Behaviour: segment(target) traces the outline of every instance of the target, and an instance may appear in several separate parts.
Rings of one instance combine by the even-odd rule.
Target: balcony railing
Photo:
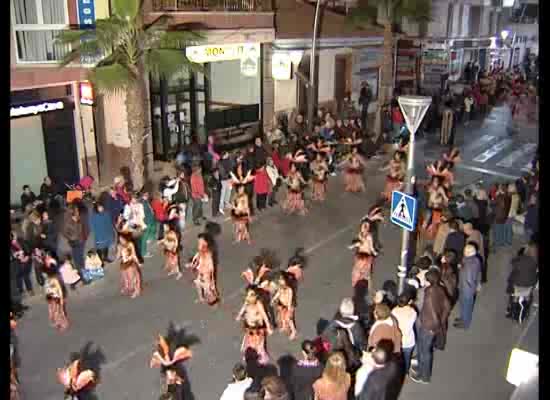
[[[235,12],[253,12],[272,11],[272,0],[153,0],[152,7],[154,12],[207,12],[212,11]]]

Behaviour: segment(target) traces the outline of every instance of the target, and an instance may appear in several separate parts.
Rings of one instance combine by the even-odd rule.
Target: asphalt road
[[[241,304],[244,284],[239,274],[262,247],[275,249],[284,264],[297,246],[305,248],[308,258],[305,281],[301,287],[297,313],[298,340],[294,342],[277,333],[268,338],[268,348],[274,361],[288,353],[298,355],[301,340],[315,336],[319,318],[331,319],[342,297],[351,295],[351,279],[352,253],[347,248],[358,227],[359,220],[373,203],[383,187],[385,174],[380,172],[381,160],[370,161],[366,174],[367,193],[360,195],[344,193],[341,177],[331,178],[326,203],[310,205],[310,213],[305,217],[284,216],[278,207],[267,211],[252,223],[253,246],[232,244],[232,227],[229,221],[222,222],[222,233],[218,240],[220,251],[219,284],[224,302],[217,310],[194,303],[196,295],[188,280],[171,280],[161,271],[162,259],[158,254],[147,260],[143,271],[145,288],[142,296],[133,300],[121,297],[118,291],[118,266],[113,264],[108,268],[105,279],[71,294],[68,300],[68,311],[72,326],[68,332],[60,335],[49,326],[46,302],[36,298],[30,302],[31,308],[17,326],[22,362],[20,374],[25,400],[58,400],[64,390],[55,380],[55,369],[63,365],[70,352],[80,351],[88,342],[106,358],[101,365],[101,380],[96,392],[99,400],[149,400],[158,398],[159,372],[149,368],[148,364],[156,334],[165,332],[170,322],[178,325],[201,341],[191,347],[195,355],[187,364],[190,388],[196,400],[218,399],[231,376],[232,365],[240,359],[241,330],[234,318]],[[476,303],[472,328],[466,332],[450,328],[446,350],[435,355],[432,383],[424,386],[407,381],[401,397],[408,400],[455,399],[507,399],[514,388],[504,380],[509,354],[522,329],[504,317],[506,304],[504,291],[508,262],[514,248],[490,255],[489,263],[489,283],[485,286]],[[394,279],[400,251],[400,230],[388,223],[380,228],[380,238],[384,246],[382,254],[377,260],[374,275],[375,287],[380,287],[385,280]],[[503,178],[509,173],[494,166],[491,171],[502,175],[488,174],[469,169],[457,169],[458,185],[474,182],[482,177],[487,181]],[[485,125],[461,131],[457,144],[467,143],[500,128]],[[419,144],[419,164],[442,150],[428,139]],[[193,228],[184,236],[187,253],[194,247],[198,229]],[[474,165],[468,159],[485,150],[476,147],[463,164]],[[506,152],[516,150],[512,144],[497,157],[506,157]]]

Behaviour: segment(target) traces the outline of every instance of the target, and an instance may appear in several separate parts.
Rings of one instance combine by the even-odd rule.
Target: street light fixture
[[[313,31],[311,50],[310,61],[310,68],[308,93],[307,116],[307,124],[309,132],[313,132],[313,121],[314,115],[315,101],[317,90],[316,67],[316,45],[318,33],[318,28],[320,7],[323,0],[317,0],[316,3]]]
[[[406,125],[410,133],[409,150],[407,160],[407,168],[405,186],[405,193],[412,196],[414,195],[414,186],[416,182],[416,178],[414,175],[414,163],[415,135],[432,101],[431,97],[423,96],[398,96],[398,102],[404,117]],[[405,278],[408,270],[408,259],[410,239],[410,232],[404,228],[402,231],[402,240],[401,259],[397,274],[399,279],[398,288],[399,293],[403,292]]]

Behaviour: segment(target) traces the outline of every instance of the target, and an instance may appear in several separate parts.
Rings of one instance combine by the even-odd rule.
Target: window
[[[56,37],[60,31],[68,28],[68,19],[67,0],[12,0],[12,18],[17,54],[17,59],[18,63],[47,63],[60,61],[71,48],[67,45],[60,45],[54,43]]]

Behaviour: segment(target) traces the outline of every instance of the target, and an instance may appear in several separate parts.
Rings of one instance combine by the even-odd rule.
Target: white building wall
[[[293,77],[293,79],[287,80],[274,80],[275,104],[275,112],[285,111],[289,111],[296,107],[297,101],[297,83],[296,78]]]
[[[241,74],[241,60],[235,60],[233,61],[227,61],[210,63],[211,73],[210,77],[211,81],[211,101],[216,102],[232,103],[243,105],[260,103],[260,88],[259,69],[257,77],[246,77]]]
[[[447,36],[447,23],[449,7],[449,2],[446,0],[432,0],[431,17],[431,21],[428,23],[427,34],[428,37],[437,38],[442,38]]]

